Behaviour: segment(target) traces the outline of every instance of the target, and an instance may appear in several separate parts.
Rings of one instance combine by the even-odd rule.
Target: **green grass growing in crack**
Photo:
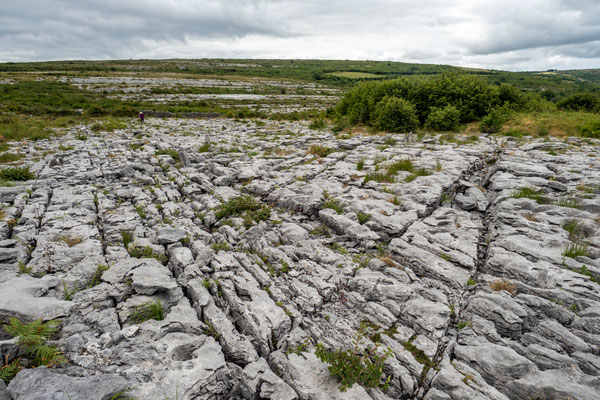
[[[142,323],[148,320],[153,319],[159,321],[164,320],[164,312],[161,301],[160,299],[155,301],[145,303],[136,307],[130,315],[127,320],[128,323],[133,324],[137,324]]]
[[[555,204],[561,207],[565,207],[579,209],[579,206],[576,200],[574,199],[569,199],[561,198],[563,199],[558,199],[556,203]]]
[[[583,231],[581,222],[574,219],[570,219],[566,223],[562,225],[562,228],[569,233],[569,237],[573,239],[574,239],[578,238]]]
[[[167,155],[173,158],[173,160],[177,161],[179,160],[179,156],[177,151],[172,149],[162,149],[164,150],[159,150],[154,153],[155,156],[163,155]]]
[[[155,252],[150,246],[146,246],[142,247],[138,246],[132,246],[128,248],[129,256],[136,258],[153,258],[164,264],[168,261],[168,257],[164,254]]]
[[[69,301],[71,301],[73,297],[79,290],[75,281],[71,287],[70,288],[67,282],[63,280],[62,282],[63,286],[63,294],[64,300]]]
[[[580,256],[588,256],[589,254],[589,244],[569,243],[565,249],[563,253],[563,256],[575,259],[576,258]]]
[[[216,252],[218,252],[222,250],[224,251],[228,251],[232,249],[231,248],[228,243],[224,242],[220,242],[222,243],[215,243],[211,245],[212,250],[213,250]]]
[[[21,153],[3,153],[1,154],[0,155],[0,163],[8,163],[18,161],[23,158],[25,157],[25,155]]]
[[[364,224],[370,220],[372,216],[370,214],[358,212],[359,213],[356,213],[359,224]]]
[[[540,192],[528,187],[523,187],[513,192],[510,196],[510,198],[528,198],[534,200],[539,204],[547,204],[547,201]]]
[[[109,265],[98,264],[95,272],[93,276],[91,277],[86,286],[87,288],[91,288],[100,284],[103,273],[109,269]]]
[[[426,376],[428,372],[431,368],[436,368],[437,364],[432,361],[425,353],[423,350],[418,349],[416,345],[413,344],[415,337],[413,337],[407,341],[402,343],[403,347],[412,354],[416,361],[424,365],[421,375],[420,380],[421,383],[424,382]]]
[[[136,206],[135,209],[138,214],[142,219],[146,219],[146,211],[145,207],[141,206]]]
[[[125,248],[128,249],[129,245],[129,244],[133,242],[133,236],[132,232],[126,230],[122,230],[121,233],[122,240]]]
[[[334,210],[337,214],[341,214],[340,215],[344,213],[344,209],[343,207],[337,199],[331,199],[324,201],[322,204],[322,209],[328,208]]]
[[[31,180],[35,179],[35,175],[31,172],[28,166],[26,167],[15,167],[5,168],[0,170],[0,180],[5,181],[24,181]]]
[[[432,174],[430,171],[424,168],[420,168],[418,169],[417,169],[410,175],[405,178],[405,182],[409,183],[413,181],[417,178],[423,176],[428,176]]]

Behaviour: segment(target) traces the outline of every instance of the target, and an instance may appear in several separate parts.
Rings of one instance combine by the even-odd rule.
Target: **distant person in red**
[[[144,123],[144,117],[145,117],[143,112],[141,111],[140,110],[139,117],[142,124]]]

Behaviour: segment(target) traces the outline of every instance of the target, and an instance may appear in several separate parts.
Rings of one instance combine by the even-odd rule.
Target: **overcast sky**
[[[78,59],[180,58],[301,58],[385,60],[513,70],[534,70],[584,68],[600,68],[600,0],[280,0],[0,0],[0,62]]]

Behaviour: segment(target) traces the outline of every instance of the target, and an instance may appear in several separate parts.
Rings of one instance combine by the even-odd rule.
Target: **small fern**
[[[4,329],[7,334],[16,337],[15,343],[18,347],[21,354],[29,360],[28,365],[35,367],[44,365],[45,366],[64,364],[67,360],[59,349],[46,343],[53,335],[57,333],[60,321],[51,321],[44,323],[40,320],[34,321],[26,324],[14,317],[9,319],[9,324],[4,325]],[[0,367],[0,378],[7,383],[11,380],[22,367],[20,358],[9,362],[7,356],[4,366]]]

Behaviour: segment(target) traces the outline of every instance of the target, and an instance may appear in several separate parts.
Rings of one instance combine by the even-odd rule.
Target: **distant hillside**
[[[66,61],[23,63],[0,63],[0,71],[7,75],[36,72],[45,75],[63,74],[75,76],[103,73],[132,73],[145,75],[170,73],[193,76],[247,76],[278,79],[294,79],[306,81],[317,81],[322,84],[339,87],[350,87],[363,80],[391,79],[401,76],[437,74],[450,71],[459,71],[484,77],[491,84],[510,83],[524,90],[533,90],[545,93],[547,98],[554,100],[576,92],[585,91],[600,93],[600,69],[572,70],[560,71],[556,70],[529,72],[515,72],[457,67],[448,65],[420,64],[395,62],[338,60],[267,60],[245,59],[202,59],[194,60],[171,59],[167,60],[125,60],[103,61]]]

